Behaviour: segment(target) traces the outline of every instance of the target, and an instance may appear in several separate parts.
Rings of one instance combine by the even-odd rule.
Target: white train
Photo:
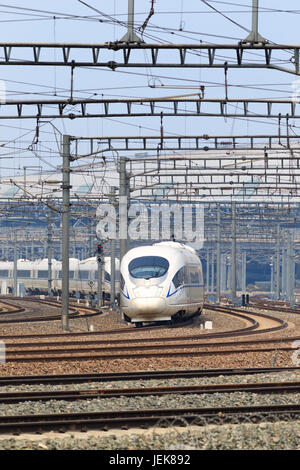
[[[177,242],[162,242],[149,246],[145,246],[132,249],[122,259],[120,270],[120,302],[123,317],[125,321],[134,323],[138,328],[143,322],[164,321],[173,322],[197,312],[201,315],[204,299],[204,288],[202,268],[201,262],[194,249]]]
[[[70,293],[88,294],[97,292],[98,264],[95,256],[81,261],[72,257],[69,262],[69,277]],[[30,261],[21,259],[17,261],[17,282],[23,284],[27,293],[44,293],[48,292],[48,258],[42,260]],[[12,291],[14,280],[14,263],[11,261],[0,261],[0,286],[2,295]],[[62,272],[62,263],[52,258],[52,286],[53,292],[58,294],[61,292]],[[102,272],[103,278],[103,290],[106,297],[110,295],[111,265],[111,257],[104,257],[104,268]],[[116,257],[115,263],[116,295],[119,295],[119,261]]]

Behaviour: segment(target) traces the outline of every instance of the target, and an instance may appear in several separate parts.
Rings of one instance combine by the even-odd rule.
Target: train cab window
[[[145,257],[140,257],[132,260],[129,264],[129,272],[132,277],[139,279],[147,279],[156,278],[164,276],[167,272],[169,268],[169,264],[168,260],[162,257],[156,256],[143,256]]]
[[[8,278],[8,270],[0,270],[0,278]]]
[[[175,288],[177,289],[177,288],[185,283],[185,272],[184,268],[181,268],[175,275],[173,278],[172,282],[173,282]]]

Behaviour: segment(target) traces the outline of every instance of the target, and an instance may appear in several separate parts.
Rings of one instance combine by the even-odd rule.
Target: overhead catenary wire
[[[167,133],[168,131],[167,126],[165,126],[165,132]],[[147,31],[149,27],[150,29],[150,22],[147,27]],[[54,13],[60,13],[58,12],[49,12],[53,14]],[[95,18],[92,19],[97,19],[96,15]],[[151,127],[149,126],[145,126],[145,128],[147,127]],[[231,84],[227,85],[230,86],[231,86]],[[210,3],[214,3],[216,2],[212,2]],[[185,79],[181,80],[184,81],[184,80]],[[31,131],[34,132],[34,131],[35,130]],[[125,124],[124,121],[123,123]],[[221,84],[220,86],[222,86]],[[112,94],[111,96],[113,96]],[[128,125],[127,123],[126,125]],[[263,89],[262,90],[263,92]],[[139,125],[140,127],[140,124]]]

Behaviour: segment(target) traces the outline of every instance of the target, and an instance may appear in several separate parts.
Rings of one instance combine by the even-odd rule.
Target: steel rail
[[[300,340],[300,336],[281,338],[255,340],[239,341],[236,344],[231,341],[219,341],[214,343],[202,342],[194,342],[197,340],[206,340],[206,335],[187,335],[189,336],[175,337],[143,338],[135,338],[108,340],[102,340],[74,341],[62,342],[22,343],[6,343],[6,351],[17,354],[21,352],[17,348],[33,348],[34,346],[41,347],[47,347],[51,346],[56,348],[58,346],[65,346],[60,352],[73,351],[67,348],[70,346],[79,346],[74,350],[78,352],[80,346],[84,346],[93,345],[94,347],[89,349],[93,350],[97,347],[98,350],[107,350],[107,346],[99,348],[95,345],[107,345],[118,344],[119,346],[108,347],[110,351],[123,351],[125,347],[120,344],[126,344],[126,350],[146,350],[149,348],[159,347],[163,348],[178,347],[196,347],[203,346],[209,348],[219,346],[219,347],[230,346],[253,345],[273,343],[276,344],[296,341]],[[195,341],[192,343],[187,343],[168,345],[164,343],[170,342]],[[26,353],[38,352],[33,349],[31,350],[26,350]],[[138,344],[131,346],[130,343],[147,343],[144,345]],[[158,344],[152,345],[148,343],[159,343],[161,342],[164,344]],[[48,349],[42,350],[46,352],[51,351]]]
[[[0,313],[0,319],[2,315],[18,313],[24,312],[25,310],[26,309],[20,306],[16,306],[4,301],[1,298],[0,300],[0,305],[4,305],[6,307],[6,311],[4,308],[1,308]],[[0,322],[1,324],[1,319]]]
[[[201,378],[205,377],[230,376],[264,374],[282,373],[289,372],[300,372],[300,367],[292,366],[294,367],[251,368],[233,369],[228,368],[220,369],[194,369],[186,370],[182,369],[172,370],[143,371],[129,372],[102,373],[88,374],[70,374],[48,375],[12,376],[0,376],[0,386],[4,386],[11,385],[15,386],[27,384],[27,385],[42,384],[49,385],[82,383],[87,382],[96,382],[140,380],[162,379],[181,378],[193,378],[197,377]]]
[[[81,361],[99,360],[132,359],[148,358],[185,357],[187,356],[198,357],[210,355],[223,355],[221,356],[230,355],[252,353],[285,352],[295,351],[295,348],[291,347],[279,347],[275,346],[267,348],[231,349],[200,351],[191,350],[170,351],[163,351],[144,353],[138,353],[134,354],[130,353],[118,354],[114,353],[100,354],[94,352],[94,349],[81,350],[77,350],[67,356],[66,351],[61,356],[53,350],[49,355],[44,354],[39,356],[35,355],[17,357],[11,356],[6,352],[6,363],[29,362],[47,362],[51,361],[55,362],[72,360]]]
[[[68,401],[89,400],[96,399],[125,397],[158,396],[173,394],[185,395],[190,394],[236,393],[237,392],[261,394],[272,393],[300,393],[300,382],[278,382],[274,383],[269,383],[231,384],[221,384],[190,386],[179,386],[135,388],[113,389],[98,389],[39,391],[35,392],[31,391],[27,392],[8,392],[0,393],[0,403],[16,403],[30,401],[42,401],[57,400]]]

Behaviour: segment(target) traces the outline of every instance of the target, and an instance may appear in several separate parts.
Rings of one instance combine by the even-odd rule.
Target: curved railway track
[[[289,326],[286,321],[268,314],[255,312],[251,310],[211,305],[205,305],[206,309],[224,315],[230,315],[244,322],[243,327],[221,332],[194,334],[175,335],[172,328],[148,326],[138,330],[131,327],[126,327],[92,332],[10,336],[4,336],[6,345],[6,363],[15,362],[82,361],[147,357],[216,355],[247,354],[247,352],[290,351],[294,350],[291,343],[300,337],[270,337],[270,334],[281,332]],[[257,406],[250,406],[183,408],[179,400],[177,409],[168,408],[70,413],[7,416],[0,416],[0,434],[8,433],[17,435],[27,432],[43,433],[48,430],[61,432],[76,431],[140,428],[217,424],[266,421],[291,420],[300,418],[300,404]],[[82,390],[18,391],[0,393],[0,401],[1,405],[25,402],[46,402],[50,400],[74,401],[124,397],[160,396],[171,394],[181,395],[230,393],[287,394],[300,393],[300,382],[289,382],[206,385],[123,388],[86,387]],[[300,367],[274,368],[265,369],[207,369],[151,371],[111,374],[87,374],[48,376],[28,376],[0,377],[0,386],[9,385],[15,387],[21,384],[58,384],[62,385],[67,384],[128,380],[189,377],[204,377],[223,375],[230,376],[282,371],[299,371]],[[155,338],[145,337],[145,331],[155,331],[163,333]]]
[[[251,352],[293,351],[293,346],[288,344],[284,346],[284,342],[291,342],[291,338],[285,339],[264,340],[260,339],[244,341],[239,341],[234,344],[230,341],[224,342],[204,342],[207,340],[223,338],[235,338],[239,336],[276,332],[287,327],[287,323],[283,320],[265,314],[239,310],[227,307],[208,306],[205,308],[245,320],[246,327],[229,331],[206,334],[174,336],[164,336],[153,338],[139,338],[136,334],[137,330],[132,328],[125,328],[92,333],[94,338],[100,335],[123,334],[125,338],[111,339],[91,339],[91,333],[79,333],[51,335],[52,338],[64,336],[65,341],[50,341],[46,342],[42,340],[51,337],[47,335],[30,335],[31,342],[15,343],[16,336],[13,344],[9,343],[9,337],[5,336],[6,344],[6,362],[37,362],[74,360],[78,361],[94,359],[103,360],[177,356],[224,355]],[[127,334],[135,332],[135,337],[128,339]],[[80,336],[82,340],[70,341],[70,337],[77,338]],[[157,330],[164,327],[148,327]],[[32,342],[33,338],[37,338],[40,342]],[[28,337],[22,336],[23,340]],[[126,347],[124,352],[124,342]],[[292,340],[300,339],[297,337]]]
[[[20,306],[13,305],[0,299],[0,323],[2,323],[2,320],[3,316],[10,315],[18,313],[22,313],[25,312],[25,308]]]
[[[43,300],[34,298],[22,297],[23,298],[5,296],[0,298],[0,324],[22,323],[33,322],[56,321],[61,320],[61,314],[54,315],[48,312],[44,313],[41,315],[38,308],[38,312],[34,312],[29,308],[23,307],[9,303],[9,301],[4,301],[3,299],[32,303],[40,304],[40,310],[42,311],[44,306],[50,306],[55,310],[61,309],[61,303],[54,300]],[[79,317],[89,317],[99,315],[101,311],[92,308],[78,305],[77,307],[70,306],[69,311],[69,315],[70,319]],[[2,304],[5,307],[1,307]]]
[[[216,311],[244,320],[248,323],[248,326],[241,328],[224,332],[206,333],[200,337],[210,338],[234,336],[247,335],[252,331],[256,334],[257,332],[262,333],[283,329],[287,327],[287,323],[283,320],[265,314],[230,308],[231,307],[223,307],[205,304],[204,308],[210,310]],[[172,329],[175,325],[161,325],[157,326],[149,325],[139,329],[138,330],[131,327],[125,328],[126,327],[120,328],[93,332],[93,335],[137,334],[137,332],[145,330],[149,331],[158,330]],[[75,333],[69,332],[67,333],[43,334],[38,335],[34,334],[12,335],[5,335],[5,339],[16,338],[14,339],[25,338],[38,338],[63,337],[90,336],[91,334],[87,332],[77,332]],[[265,320],[272,321],[275,323],[270,328],[262,327],[260,321]],[[95,312],[95,309],[88,307],[80,307],[80,312]],[[60,303],[53,301],[40,301],[45,302],[53,306],[61,307]],[[177,324],[175,327],[177,328],[183,325]],[[97,311],[98,314],[102,312]]]
[[[242,353],[295,351],[292,342],[300,339],[299,337],[285,338],[262,339],[261,335],[281,331],[289,325],[284,320],[261,313],[229,307],[205,305],[206,309],[240,319],[245,322],[245,327],[227,331],[178,336],[166,335],[166,326],[155,327],[149,326],[146,331],[156,330],[165,332],[161,337],[151,338],[138,337],[141,329],[137,330],[131,327],[118,329],[84,333],[60,333],[56,335],[36,335],[4,336],[6,351],[5,363],[28,362],[63,361],[74,360],[78,361],[95,360],[104,360],[167,357],[176,357],[219,355],[225,356]],[[78,307],[79,314],[98,314],[92,312],[90,307]],[[54,306],[61,306],[55,301],[41,301]],[[248,335],[247,341],[236,340],[236,338]],[[119,335],[118,339],[109,338],[110,335]],[[260,339],[249,339],[258,334],[260,335]],[[134,338],[128,338],[128,334],[134,333]],[[229,341],[220,342],[220,338],[225,338]],[[64,340],[62,341],[51,341],[55,338]],[[15,342],[22,337],[23,342]],[[235,343],[228,340],[235,339]],[[26,339],[31,340],[25,343]]]

